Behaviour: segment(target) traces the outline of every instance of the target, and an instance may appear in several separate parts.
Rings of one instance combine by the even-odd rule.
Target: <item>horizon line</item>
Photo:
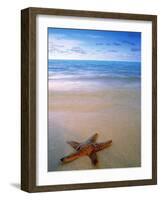
[[[71,60],[78,61],[76,60],[81,61],[107,61],[120,62],[137,62],[141,63],[141,59],[140,61],[137,61],[133,60],[135,61],[127,60],[105,60],[101,59],[103,60],[99,59],[98,60],[92,59],[94,60],[90,59],[55,59],[51,58],[53,59],[48,58],[48,60]]]

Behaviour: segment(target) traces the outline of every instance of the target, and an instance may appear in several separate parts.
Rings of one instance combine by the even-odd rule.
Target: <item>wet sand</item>
[[[113,88],[106,88],[90,91],[87,90],[83,91],[78,90],[74,92],[70,91],[53,91],[49,86],[48,107],[49,110],[48,115],[48,171],[75,170],[116,168],[139,167],[141,164],[141,110],[140,87],[127,87],[121,88],[117,87]],[[113,143],[112,146],[97,153],[99,162],[97,166],[93,166],[89,158],[87,157],[82,157],[70,163],[64,164],[61,163],[60,159],[74,151],[65,141],[74,140],[80,142],[85,140],[96,132],[99,133],[98,142],[104,141],[112,139]]]

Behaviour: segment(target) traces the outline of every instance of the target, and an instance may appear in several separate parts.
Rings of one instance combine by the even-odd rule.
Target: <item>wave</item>
[[[91,81],[96,81],[100,80],[98,81],[119,80],[125,81],[129,80],[134,81],[139,81],[141,78],[141,76],[139,75],[130,76],[118,74],[88,74],[81,75],[75,74],[74,75],[70,74],[49,74],[49,80],[53,80],[68,81],[75,81],[79,80],[86,81],[84,80]]]
[[[51,88],[67,88],[64,90],[75,89],[88,88],[92,89],[92,87],[98,88],[111,87],[109,86],[116,87],[120,87],[139,86],[141,83],[141,63],[134,62],[102,61],[74,61],[70,60],[66,61],[62,60],[52,60],[54,61],[49,61],[48,70],[48,77],[50,85],[51,85],[55,86]]]

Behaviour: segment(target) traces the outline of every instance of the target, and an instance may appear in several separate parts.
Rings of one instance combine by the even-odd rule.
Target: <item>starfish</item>
[[[99,162],[98,161],[96,153],[97,152],[106,148],[112,145],[112,140],[109,140],[105,142],[97,143],[96,142],[98,135],[98,133],[95,133],[94,135],[84,142],[82,143],[77,142],[73,141],[68,141],[67,143],[71,145],[76,151],[73,153],[60,159],[63,163],[67,163],[72,161],[80,157],[85,156],[89,156],[93,165],[95,165]]]

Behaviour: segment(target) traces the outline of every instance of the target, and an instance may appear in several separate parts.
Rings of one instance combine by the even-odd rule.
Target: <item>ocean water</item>
[[[62,91],[75,90],[90,90],[88,89],[94,90],[99,89],[106,87],[140,87],[141,81],[141,62],[135,62],[113,61],[106,61],[84,60],[48,60],[48,76],[50,85],[50,89],[54,89],[54,91],[59,91],[64,90]]]

